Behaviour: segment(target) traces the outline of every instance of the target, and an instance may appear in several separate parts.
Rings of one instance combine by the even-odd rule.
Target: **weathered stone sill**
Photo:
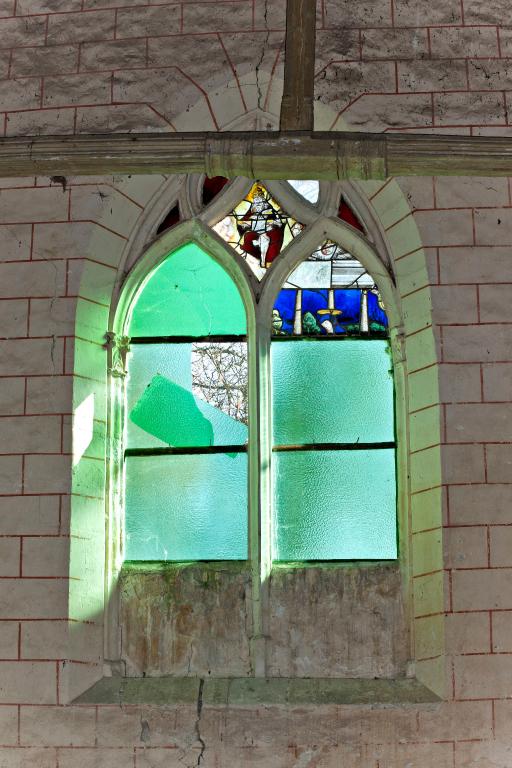
[[[396,706],[434,703],[440,701],[437,696],[415,679],[404,678],[400,679],[302,678],[216,678],[201,679],[194,677],[148,677],[142,678],[104,677],[74,701],[78,704],[148,704],[166,706],[197,703],[200,692],[203,705],[218,706],[248,706],[267,705],[296,706],[345,705],[377,705]]]

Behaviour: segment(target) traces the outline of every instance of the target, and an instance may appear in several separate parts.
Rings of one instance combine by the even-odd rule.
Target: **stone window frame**
[[[118,620],[118,598],[116,586],[122,565],[121,541],[124,512],[122,478],[124,415],[124,356],[123,341],[130,304],[143,279],[176,248],[191,241],[203,247],[231,276],[239,290],[247,312],[249,337],[256,340],[249,350],[250,390],[249,476],[249,559],[253,582],[258,587],[253,598],[253,621],[258,629],[251,652],[256,677],[265,675],[265,644],[268,603],[267,584],[271,566],[269,523],[271,508],[269,474],[265,474],[261,483],[259,467],[270,458],[271,446],[270,424],[263,420],[258,407],[258,400],[265,402],[263,410],[270,419],[268,362],[272,309],[275,296],[291,270],[305,258],[325,239],[332,239],[357,258],[378,283],[388,314],[394,374],[397,472],[397,521],[400,541],[407,542],[409,531],[407,502],[408,490],[407,433],[405,423],[405,380],[402,325],[399,299],[382,230],[377,219],[352,183],[320,182],[320,194],[316,204],[307,203],[288,183],[261,179],[262,183],[284,208],[308,227],[285,249],[262,284],[257,281],[244,259],[209,229],[231,210],[248,191],[253,181],[239,177],[232,180],[207,207],[201,206],[202,174],[170,178],[149,212],[145,222],[133,238],[112,306],[109,327],[109,363],[108,494],[106,578],[105,657],[113,671],[119,673],[120,644]],[[338,218],[337,210],[342,193],[365,226],[364,234]],[[399,561],[404,583],[403,591],[406,615],[411,612],[408,602],[409,546],[399,546]],[[178,201],[182,218],[181,223],[155,236],[160,222]]]

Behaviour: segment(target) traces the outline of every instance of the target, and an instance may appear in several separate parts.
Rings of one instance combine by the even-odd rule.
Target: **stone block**
[[[440,487],[436,487],[412,494],[410,503],[411,507],[411,523],[412,533],[439,527],[446,522],[446,488]]]
[[[34,238],[33,253],[35,259],[50,259],[66,257],[67,259],[84,258],[88,256],[101,262],[114,266],[118,265],[126,241],[120,236],[106,229],[99,224],[95,224],[89,221],[85,222],[78,221],[55,224],[36,224],[34,230]]]
[[[484,285],[479,288],[480,304],[480,316],[481,322],[500,322],[506,317],[512,294],[511,286],[507,285]]]
[[[22,567],[24,577],[66,577],[69,573],[69,561],[70,543],[68,537],[39,537],[35,538],[25,537],[23,543],[23,558]]]
[[[465,59],[469,57],[473,58],[490,57],[498,57],[498,37],[496,28],[483,26],[473,26],[469,27],[440,27],[430,29],[431,57],[447,58],[458,58]]]
[[[482,445],[442,445],[442,454],[443,481],[448,484],[454,484],[476,482],[485,482],[485,471],[484,450]]]
[[[73,106],[83,104],[96,104],[111,101],[111,76],[107,74],[72,74],[59,76],[47,76],[45,80],[44,99],[43,107],[52,107]]]
[[[446,125],[454,126],[465,125],[483,125],[502,124],[506,122],[504,101],[500,93],[471,92],[473,93],[444,93],[434,94],[434,112],[437,125],[441,126]]]
[[[66,12],[81,10],[80,0],[18,0],[16,8],[17,15],[53,13]]]
[[[5,619],[32,619],[65,618],[67,613],[67,581],[63,579],[20,579],[11,580],[9,590],[5,590],[5,594],[0,604],[0,618]]]
[[[43,45],[45,40],[45,33],[46,19],[43,16],[31,18],[0,18],[0,48],[16,48],[20,46]]]
[[[489,612],[480,612],[473,611],[466,613],[454,613],[446,615],[445,619],[446,637],[446,643],[448,652],[458,655],[468,653],[485,653],[490,652],[490,619]]]
[[[482,246],[478,247],[456,248],[441,248],[440,253],[440,274],[442,283],[460,283],[462,274],[465,283],[499,283],[512,281],[512,264],[509,257],[510,247],[500,246]]]
[[[436,177],[435,181],[436,199],[437,206],[441,208],[497,206],[508,205],[508,183],[506,178],[490,177],[472,178],[464,177]],[[471,252],[469,248],[465,253],[467,259]],[[461,273],[458,272],[459,281],[462,282]]]
[[[146,42],[143,38],[135,40],[125,40],[108,41],[97,43],[86,43],[81,46],[80,71],[88,71],[137,67],[144,67],[146,63]],[[124,13],[121,9],[120,14]]]
[[[68,218],[68,195],[64,193],[61,187],[39,187],[31,190],[23,189],[12,189],[0,191],[1,216],[5,223],[45,221],[50,222]],[[33,263],[29,267],[36,273],[37,269]],[[46,264],[46,269],[51,269],[51,265]],[[5,268],[9,265],[1,265]],[[4,284],[3,278],[0,284]]]
[[[22,487],[22,457],[18,456],[0,455],[0,494],[16,494],[21,493]]]
[[[95,12],[57,14],[49,16],[47,44],[77,43],[113,39],[114,33],[115,13],[111,10],[103,10]]]
[[[489,654],[485,655],[471,655],[456,657],[454,661],[455,683],[455,695],[461,699],[490,698],[510,698],[512,691],[512,656],[505,654]]]
[[[25,379],[16,377],[0,378],[0,416],[9,416],[22,414],[24,410],[24,401]]]
[[[404,26],[409,27],[413,19],[415,27],[421,27],[443,25],[454,25],[462,23],[461,10],[460,3],[456,0],[449,0],[441,4],[434,3],[426,4],[421,0],[395,0],[395,22],[396,26]]]
[[[59,135],[72,134],[74,129],[74,108],[67,109],[48,109],[37,111],[32,110],[9,113],[6,118],[6,136],[45,135]]]
[[[179,5],[167,5],[151,6],[136,8],[121,8],[117,13],[116,37],[120,39],[125,38],[158,36],[175,34],[180,32],[181,20],[181,9]],[[213,6],[206,6],[210,11]]]
[[[83,748],[79,749],[71,748],[61,748],[59,751],[59,768],[131,768],[134,764],[135,754],[133,749],[107,748]]]
[[[0,577],[11,577],[20,575],[20,539],[16,537],[9,537],[7,538],[0,538]]]
[[[496,653],[512,653],[512,612],[508,611],[493,611],[491,615],[492,629],[492,651]],[[509,541],[511,537],[507,537]]]
[[[442,570],[432,574],[414,577],[413,585],[414,613],[415,617],[429,615],[443,612],[444,608],[443,597],[443,575]]]
[[[440,406],[435,405],[410,414],[409,422],[410,432],[410,448],[411,452],[421,451],[434,445],[438,445],[441,440],[441,432],[442,428]]]
[[[441,402],[447,403],[466,402],[480,402],[481,394],[480,365],[468,364],[445,365],[441,364],[439,367],[439,386]]]
[[[56,704],[56,665],[52,662],[6,661],[0,661],[0,703],[41,704]]]
[[[21,744],[29,746],[94,746],[95,716],[95,707],[28,707],[22,707],[20,719],[20,730]]]
[[[0,629],[0,659],[18,659],[19,627],[19,622],[15,621],[2,621]],[[0,710],[0,735],[0,743],[4,743],[4,731],[1,729],[6,726],[1,721],[3,706]]]
[[[30,258],[31,238],[31,224],[12,224],[0,225],[0,262],[7,261],[27,260]]]
[[[2,437],[11,454],[22,453],[44,453],[61,452],[61,418],[57,416],[22,416],[10,417],[6,416],[1,418],[0,425],[2,432]]]
[[[111,187],[100,187],[96,184],[75,187],[72,192],[71,203],[71,218],[77,220],[85,219],[94,221],[120,234],[127,236],[136,223],[141,213],[141,206],[133,202],[121,193]]]
[[[470,527],[453,527],[445,528],[443,532],[443,539],[445,558],[445,567],[453,569],[468,568],[485,568],[489,566],[488,557],[488,551],[487,528],[483,526]]]
[[[72,397],[73,379],[69,376],[60,376],[44,376],[30,377],[27,380],[26,414],[70,414],[72,411]]]
[[[24,47],[14,50],[11,65],[11,76],[17,77],[22,76],[42,76],[77,72],[79,45],[59,45],[55,46]]]
[[[67,455],[31,455],[26,457],[25,462],[25,492],[38,494],[49,493],[69,493],[71,486],[71,457]]]
[[[488,485],[478,484],[472,484],[449,487],[450,517],[451,524],[469,525],[478,524],[507,524],[512,523],[512,484],[501,484],[496,483]]]
[[[413,534],[411,551],[412,557],[412,569],[415,576],[431,573],[439,570],[443,568],[442,529],[439,528],[434,530],[420,532]]]
[[[472,213],[468,210],[438,210],[436,211],[417,211],[414,215],[414,221],[418,228],[424,246],[443,246],[473,244]]]
[[[453,571],[452,577],[453,591],[453,610],[458,611],[506,609],[512,608],[512,595],[507,586],[510,582],[512,568],[500,568],[498,569],[485,569]]]
[[[0,530],[3,535],[24,535],[28,534],[47,535],[57,534],[59,527],[59,496],[0,496]],[[21,462],[21,457],[6,457],[6,459]]]
[[[493,442],[498,441],[508,442],[512,433],[512,404],[483,404],[456,404],[446,406],[446,437],[449,442]]]
[[[0,334],[5,338],[23,337],[27,335],[28,300],[22,299],[5,299],[0,301]]]
[[[512,363],[497,363],[482,366],[483,382],[483,392],[484,400],[488,402],[503,402],[512,401],[512,367]]]
[[[490,563],[491,567],[512,567],[512,526],[504,526],[490,527]]]
[[[232,2],[222,3],[188,3],[183,5],[183,33],[228,32],[234,32],[252,27],[252,3],[245,0],[237,0]]]
[[[512,209],[508,208],[504,208],[488,209],[483,208],[475,210],[475,241],[477,245],[484,245],[488,246],[497,245],[508,245],[512,244]]]
[[[418,28],[408,28],[406,29],[370,29],[362,31],[362,54],[364,59],[403,59],[420,58],[428,55],[428,46],[426,30]]]
[[[467,85],[467,78],[465,62],[451,60],[435,61],[409,60],[398,63],[398,89],[403,92],[446,91],[452,91],[465,89]]]
[[[491,325],[455,326],[445,327],[443,333],[443,340],[444,362],[479,362],[486,363],[508,361],[512,360],[512,337],[510,331],[511,325],[495,323]]]
[[[490,444],[486,446],[487,479],[491,483],[507,483],[511,481],[512,475],[512,445]]]
[[[56,750],[52,748],[30,748],[16,747],[18,748],[4,749],[0,755],[0,768],[58,768]]]
[[[340,28],[340,20],[345,20],[343,26],[364,27],[387,27],[391,26],[391,10],[389,4],[386,0],[366,0],[355,5],[348,0],[327,0],[324,4],[324,23],[327,28],[331,27]]]

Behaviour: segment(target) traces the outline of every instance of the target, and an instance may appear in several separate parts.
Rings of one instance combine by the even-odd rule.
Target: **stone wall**
[[[510,763],[510,579],[512,564],[508,543],[510,525],[510,330],[506,313],[512,240],[508,181],[499,179],[424,179],[359,184],[381,226],[393,257],[404,315],[409,386],[411,569],[418,676],[443,695],[439,705],[295,707],[203,707],[200,734],[207,746],[201,765],[339,766],[378,768],[404,766],[508,767]],[[149,209],[163,181],[157,177],[111,178],[69,179],[66,188],[42,178],[3,183],[0,198],[2,206],[0,284],[3,337],[0,343],[2,418],[1,494],[0,503],[3,590],[0,603],[2,634],[0,701],[3,766],[112,766],[194,765],[201,751],[195,705],[157,708],[144,705],[71,705],[67,704],[102,675],[102,590],[104,518],[105,375],[106,353],[102,343],[118,268],[145,208]],[[93,392],[96,397],[92,443],[73,467],[70,425],[73,411]],[[437,556],[442,537],[445,557]]]

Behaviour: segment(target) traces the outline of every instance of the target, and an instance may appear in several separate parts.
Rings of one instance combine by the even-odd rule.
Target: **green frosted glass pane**
[[[126,461],[126,560],[246,560],[247,554],[247,454],[238,454],[233,458],[220,454],[206,455],[128,457]]]
[[[233,445],[246,444],[248,431],[246,420],[246,407],[240,414],[236,409],[240,399],[245,403],[247,374],[246,343],[235,343],[214,344],[150,344],[132,345],[128,358],[127,403],[127,448],[140,448],[172,446]],[[199,347],[203,352],[226,347],[220,354],[219,364],[224,363],[224,357],[231,359],[236,348],[236,358],[229,368],[230,381],[226,382],[224,371],[216,372],[203,364],[203,357],[198,351]],[[238,392],[239,398],[234,404],[219,398],[225,390],[231,394]],[[211,390],[204,386],[205,378],[211,386]],[[205,401],[208,396],[215,403]]]
[[[273,454],[274,476],[274,559],[288,561],[354,559],[393,559],[397,557],[396,534],[396,515],[395,464],[394,449],[360,451],[321,451],[281,452]]]
[[[213,334],[246,334],[246,317],[242,299],[234,283],[224,269],[196,244],[189,243],[170,254],[167,258],[149,277],[138,296],[132,313],[129,330],[130,336],[165,336],[174,335],[201,336]]]
[[[298,444],[316,442],[385,442],[394,440],[393,407],[393,384],[388,343],[384,340],[309,341],[276,341],[272,343],[273,429],[275,444]]]

